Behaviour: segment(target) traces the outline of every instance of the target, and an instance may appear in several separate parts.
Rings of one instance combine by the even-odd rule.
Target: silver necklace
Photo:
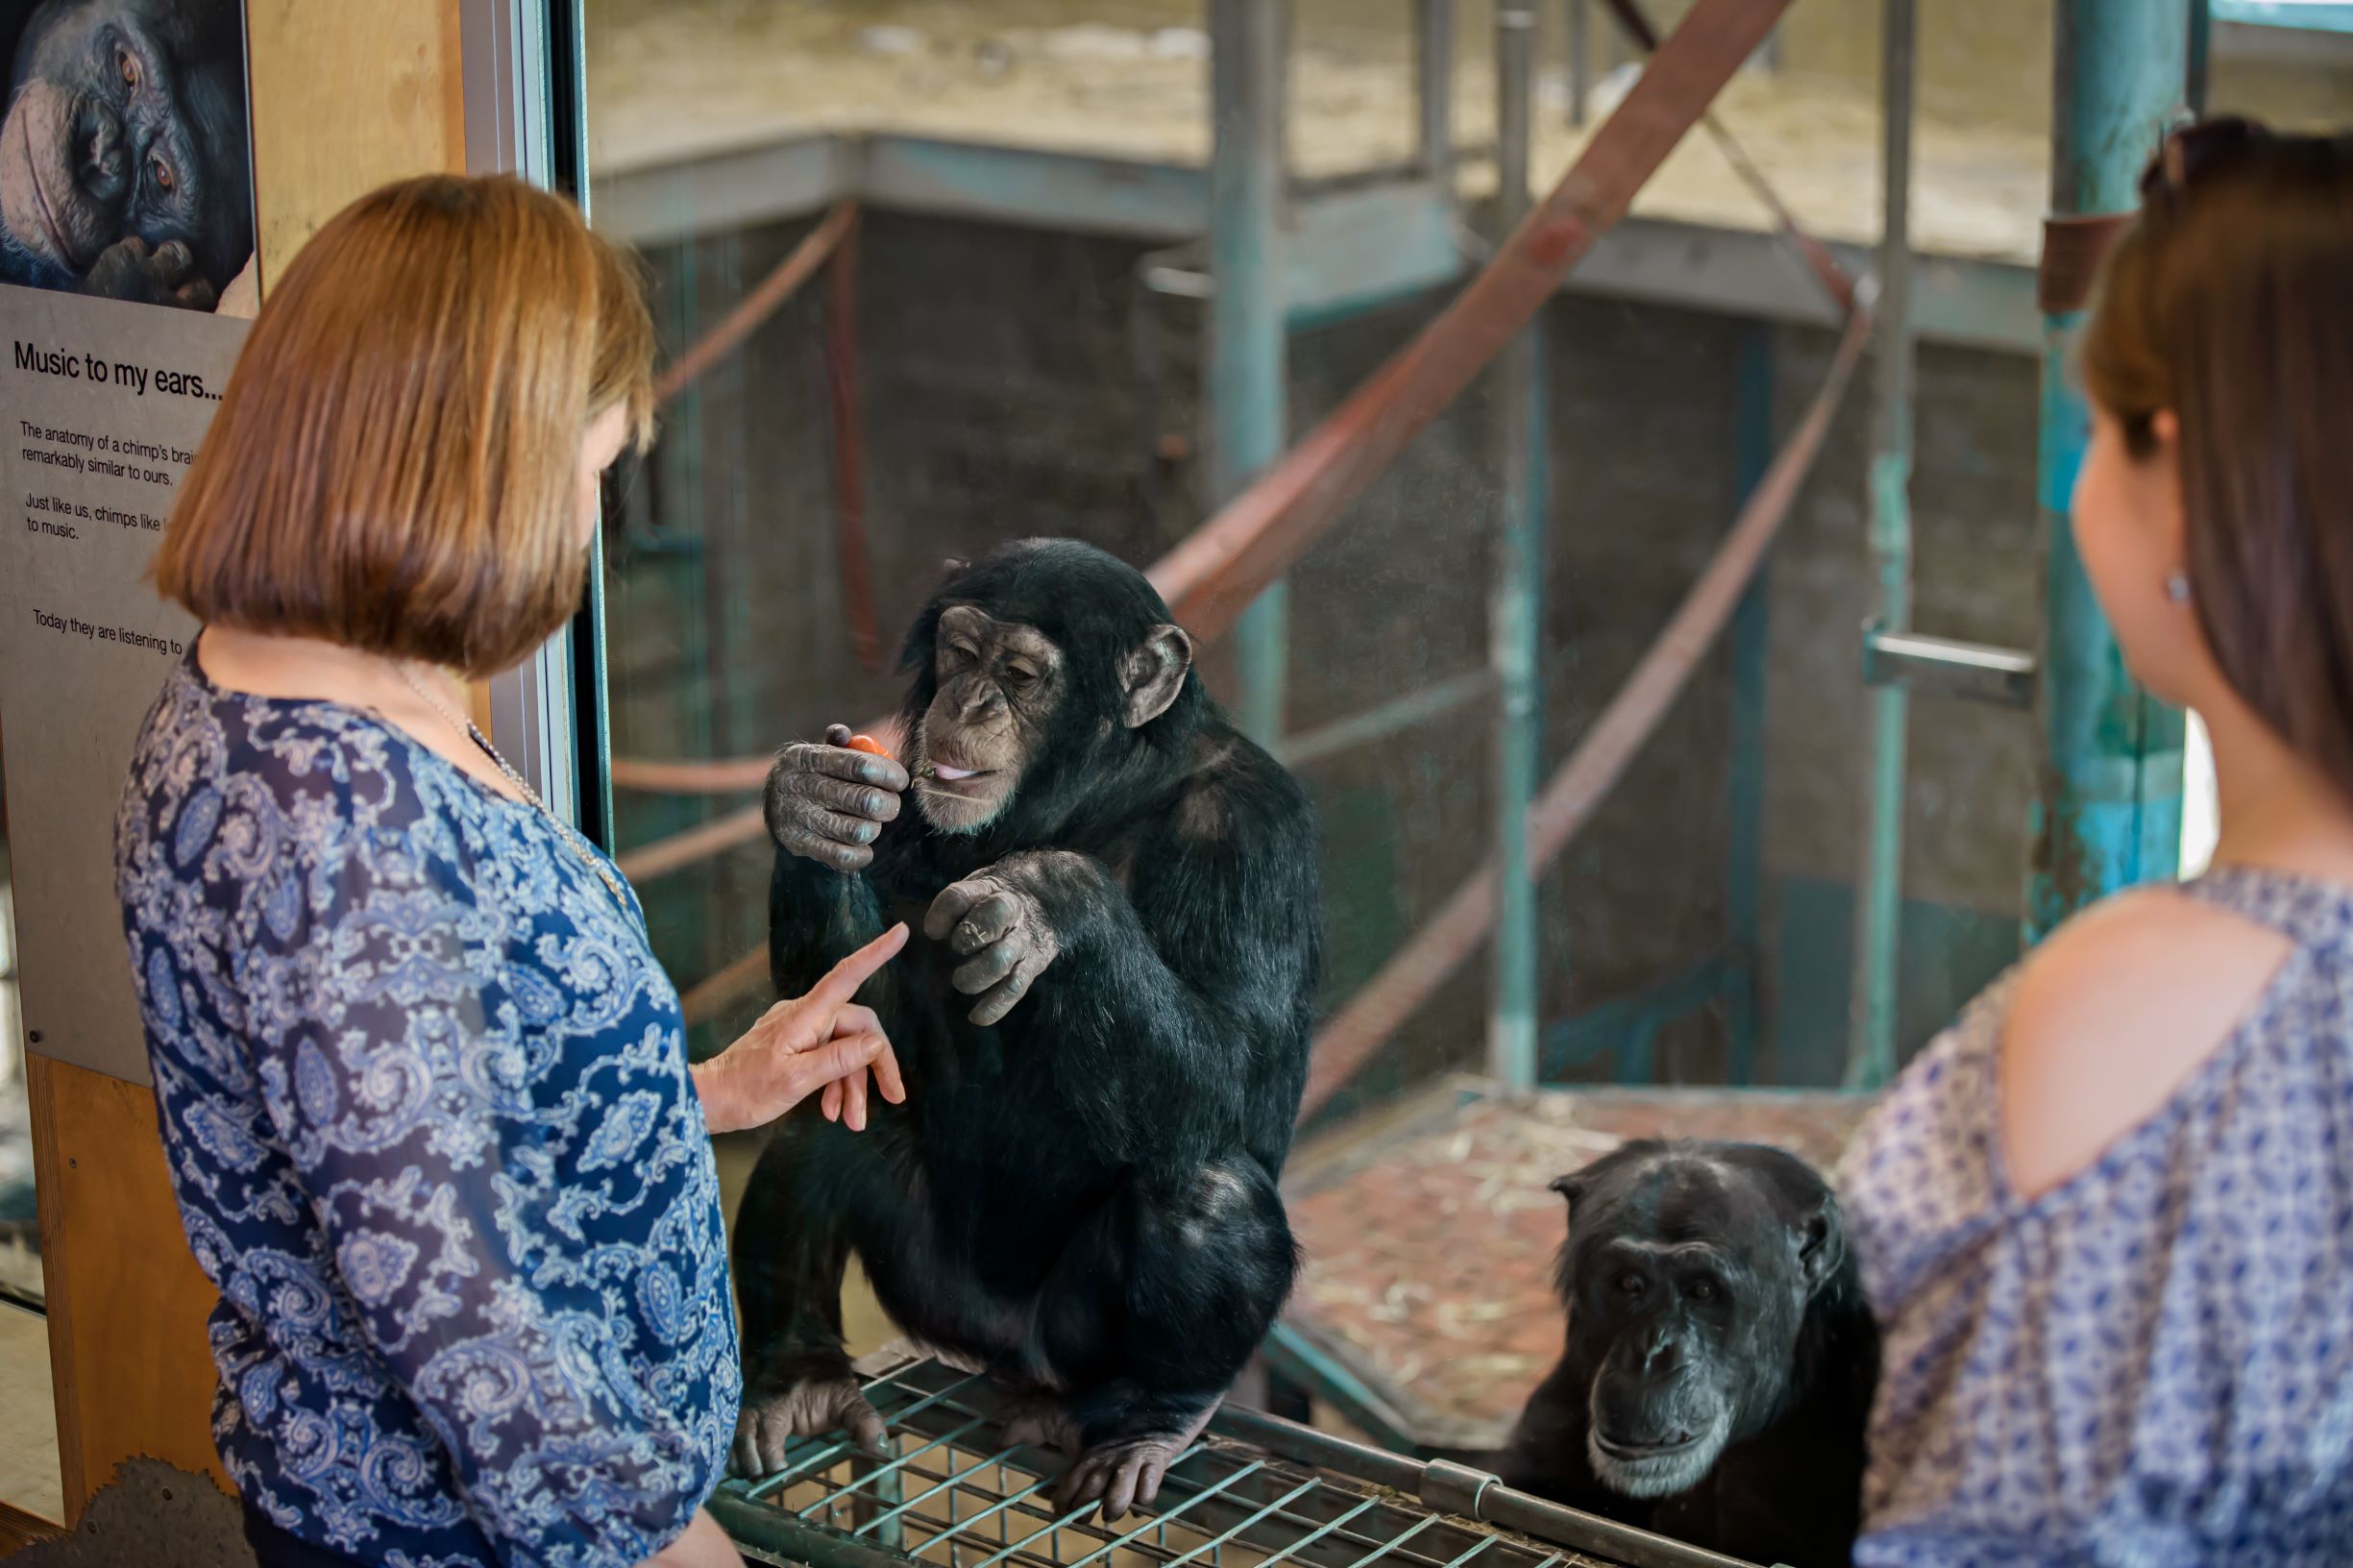
[[[431,693],[405,666],[395,666],[404,683],[453,728],[480,749],[531,806],[551,824],[557,834],[604,885],[625,913],[629,908],[629,899],[616,875],[577,832],[551,811],[528,782],[509,765],[487,737],[471,721],[461,717]]]

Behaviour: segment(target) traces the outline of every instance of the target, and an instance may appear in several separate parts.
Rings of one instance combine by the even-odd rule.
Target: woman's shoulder
[[[415,749],[380,721],[337,703],[259,697],[216,687],[184,663],[166,681],[135,747],[117,821],[116,849],[121,870],[180,880],[234,870],[246,882],[330,857],[345,859],[359,845],[426,847],[417,838],[446,834],[452,814],[429,770],[418,767]]]
[[[1998,1101],[2002,1151],[2011,1185],[2021,1197],[2033,1197],[2089,1166],[2117,1139],[2156,1113],[2227,1041],[2296,949],[2292,938],[2229,908],[2169,886],[2135,890],[2107,899],[2059,928],[2023,964],[1998,1043]]]

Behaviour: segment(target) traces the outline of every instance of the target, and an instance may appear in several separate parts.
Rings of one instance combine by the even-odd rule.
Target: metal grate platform
[[[837,1433],[795,1443],[785,1469],[756,1482],[728,1480],[709,1506],[750,1558],[825,1568],[1744,1568],[1735,1560],[1510,1491],[1484,1474],[1442,1461],[1427,1464],[1243,1409],[1221,1408],[1207,1433],[1169,1470],[1155,1508],[1106,1527],[1093,1520],[1093,1507],[1058,1512],[1051,1497],[1065,1461],[1057,1454],[1002,1443],[996,1434],[995,1395],[987,1381],[893,1348],[859,1364],[869,1396],[891,1429],[886,1458],[866,1457]]]

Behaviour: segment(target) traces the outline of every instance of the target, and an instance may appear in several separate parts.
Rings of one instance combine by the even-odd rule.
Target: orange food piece
[[[885,747],[873,737],[865,734],[854,734],[847,743],[847,748],[885,757],[892,755]]]

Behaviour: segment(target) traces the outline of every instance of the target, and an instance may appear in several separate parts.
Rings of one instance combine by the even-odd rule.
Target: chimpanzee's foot
[[[1135,1507],[1151,1507],[1167,1471],[1205,1430],[1213,1407],[1204,1409],[1182,1431],[1114,1439],[1088,1450],[1062,1482],[1057,1495],[1057,1507],[1064,1513],[1099,1500],[1098,1519],[1107,1524],[1120,1519]]]
[[[867,1453],[879,1457],[885,1452],[885,1426],[854,1377],[809,1377],[748,1386],[738,1422],[732,1457],[736,1472],[748,1479],[761,1479],[785,1467],[788,1440],[841,1431]]]
[[[1063,1401],[1048,1393],[1000,1386],[997,1415],[1006,1444],[1045,1448],[1075,1458],[1085,1447],[1082,1432],[1069,1415]]]

